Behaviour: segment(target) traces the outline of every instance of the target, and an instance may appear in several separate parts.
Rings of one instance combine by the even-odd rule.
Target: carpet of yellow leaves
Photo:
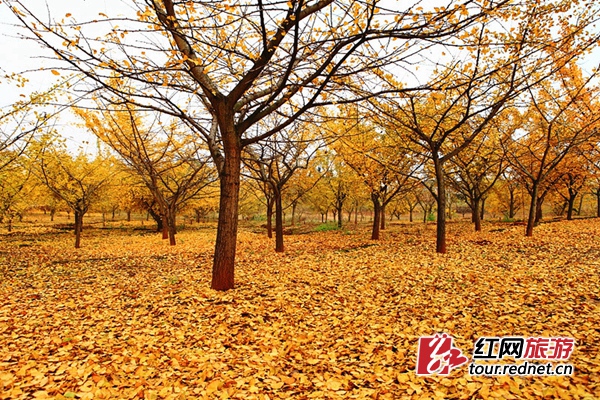
[[[392,225],[379,243],[367,240],[368,232],[324,232],[286,237],[286,254],[273,253],[273,245],[265,236],[243,231],[239,238],[236,290],[223,293],[209,290],[213,230],[181,231],[177,247],[170,247],[157,236],[104,231],[86,231],[82,250],[72,249],[72,234],[24,233],[3,236],[0,252],[0,399],[52,398],[117,399],[145,398],[272,399],[286,398],[481,399],[600,398],[600,224],[595,220],[542,224],[531,239],[523,236],[523,226],[488,225],[485,232],[474,234],[470,225],[451,224],[448,255],[434,254],[433,229],[417,225]],[[464,365],[447,376],[419,377],[414,374],[418,337],[444,331],[455,337],[455,344],[470,358],[474,340],[481,336],[569,336],[577,340],[570,362],[576,368],[572,377],[472,377]]]

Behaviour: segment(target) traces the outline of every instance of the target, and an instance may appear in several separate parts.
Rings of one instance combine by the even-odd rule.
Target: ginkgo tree
[[[554,79],[549,79],[528,91],[528,107],[524,114],[522,131],[520,135],[515,135],[503,143],[507,148],[508,160],[514,170],[518,172],[531,198],[527,222],[526,235],[532,237],[534,225],[540,218],[542,201],[554,183],[562,177],[556,170],[570,153],[580,146],[597,139],[600,125],[600,115],[597,111],[598,107],[598,89],[593,85],[596,71],[585,77],[577,63],[571,62],[560,67]]]
[[[420,160],[408,151],[404,154],[398,154],[397,143],[390,141],[388,136],[375,125],[364,121],[369,118],[361,118],[358,107],[349,110],[345,110],[341,125],[340,139],[334,146],[336,152],[343,160],[357,175],[359,179],[367,189],[373,206],[373,221],[371,239],[377,241],[380,237],[380,230],[385,228],[385,208],[399,194],[408,192],[419,182],[414,179],[414,174],[421,166]]]
[[[56,196],[65,202],[74,213],[75,248],[79,248],[81,244],[81,235],[83,228],[83,219],[93,203],[99,200],[103,190],[110,185],[116,171],[117,161],[109,155],[101,152],[93,156],[81,151],[74,156],[68,151],[64,142],[54,135],[45,135],[41,140],[32,145],[29,154],[32,173]]]
[[[29,195],[33,188],[31,181],[31,171],[28,167],[24,158],[16,158],[16,156],[10,154],[5,156],[15,160],[0,170],[0,223],[6,222],[8,231],[11,232],[14,218],[18,216],[22,216],[25,210],[31,205]],[[1,153],[0,154],[5,155],[8,151],[0,152]]]
[[[242,149],[283,130],[312,108],[335,103],[356,101],[390,90],[408,90],[408,88],[388,85],[384,68],[394,63],[411,71],[421,50],[440,43],[453,44],[457,36],[469,34],[467,30],[480,21],[496,18],[518,18],[518,9],[508,0],[489,2],[451,1],[424,9],[418,1],[389,9],[383,1],[263,1],[248,3],[206,1],[136,0],[114,12],[121,15],[101,15],[92,21],[76,20],[75,11],[52,18],[32,8],[23,0],[8,0],[6,4],[35,40],[51,50],[63,63],[62,70],[82,73],[90,85],[90,93],[105,90],[124,101],[179,118],[207,143],[219,174],[220,184],[219,222],[213,264],[212,288],[220,290],[233,289]],[[250,129],[274,112],[281,116],[280,122],[265,132]],[[132,8],[136,15],[125,14]]]
[[[597,15],[582,13],[582,18],[571,25],[565,24],[559,34],[546,29],[555,23],[557,8],[535,7],[526,13],[518,25],[508,32],[495,32],[485,22],[468,36],[460,37],[463,44],[469,51],[467,55],[437,69],[430,89],[372,100],[371,104],[387,119],[390,132],[400,132],[400,137],[408,136],[423,157],[428,158],[435,176],[435,186],[429,186],[437,202],[437,221],[436,252],[446,253],[446,212],[447,166],[448,162],[477,141],[490,123],[522,93],[538,85],[596,45],[598,34],[589,36],[579,29],[595,23]],[[570,51],[554,51],[566,48]]]
[[[275,252],[284,252],[283,233],[283,202],[284,192],[287,188],[292,177],[302,169],[307,169],[309,163],[319,149],[319,144],[315,141],[314,128],[305,125],[295,124],[289,129],[280,132],[270,137],[261,146],[247,146],[243,159],[246,167],[250,172],[250,176],[260,182],[260,187],[265,195],[267,204],[267,228],[270,229],[273,207],[275,207],[275,237],[276,241]]]
[[[481,231],[482,204],[500,177],[505,167],[505,155],[502,149],[501,143],[506,135],[510,136],[515,130],[519,120],[512,119],[499,115],[482,133],[481,138],[475,143],[458,154],[450,160],[448,175],[450,185],[463,196],[472,213],[472,220],[476,231]]]
[[[209,164],[209,155],[202,142],[198,143],[188,134],[188,130],[172,122],[162,123],[161,119],[153,119],[146,125],[140,113],[127,107],[112,109],[103,106],[104,110],[98,113],[79,110],[78,114],[85,122],[85,126],[119,155],[122,159],[138,176],[153,196],[163,223],[163,238],[168,238],[171,245],[176,245],[176,213],[183,208],[186,203],[198,195],[201,190],[216,180],[215,174]]]

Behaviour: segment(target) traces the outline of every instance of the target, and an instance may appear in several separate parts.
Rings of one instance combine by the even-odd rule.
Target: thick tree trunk
[[[83,212],[78,210],[74,210],[75,228],[75,248],[80,248],[81,236],[82,229],[83,225]]]
[[[439,159],[434,159],[437,188],[437,211],[436,234],[436,253],[446,253],[446,195],[445,178],[442,164]]]
[[[542,203],[543,205],[543,198],[538,198],[536,201],[535,216],[534,223],[537,225],[543,218]]]
[[[176,211],[174,210],[170,210],[168,215],[167,218],[169,244],[172,246],[176,245]]]
[[[381,215],[380,220],[381,218],[380,224],[381,222],[381,230],[385,230],[386,228],[386,223],[385,212],[386,206],[385,204],[381,204],[380,211]]]
[[[377,196],[372,195],[371,198],[373,203],[374,211],[374,215],[372,229],[372,233],[371,240],[380,240],[380,230],[381,224],[380,219],[382,215],[380,202]]]
[[[338,220],[337,224],[338,228],[340,228],[341,229],[343,224],[342,205],[340,204],[338,204],[337,213],[337,220]]]
[[[274,190],[275,206],[275,237],[276,241],[275,252],[284,252],[283,224],[283,216],[282,197],[279,188]]]
[[[481,217],[480,208],[480,200],[478,199],[472,199],[472,210],[473,222],[475,227],[475,231],[479,232],[480,230],[481,232],[481,220],[480,215]]]
[[[599,217],[600,219],[600,187],[595,193],[595,194],[597,198],[597,217]]]
[[[212,289],[223,291],[234,288],[234,272],[237,237],[240,179],[241,167],[241,146],[232,125],[230,131],[222,131],[222,135],[225,149],[225,157],[222,169],[219,176],[220,180],[220,198],[218,223],[212,274]]]
[[[169,223],[166,216],[162,216],[161,221],[162,219],[162,239],[165,240],[169,238]]]
[[[535,222],[536,217],[537,203],[537,199],[538,187],[537,183],[534,183],[531,193],[531,198],[527,224],[526,231],[526,236],[533,236],[533,230]]]

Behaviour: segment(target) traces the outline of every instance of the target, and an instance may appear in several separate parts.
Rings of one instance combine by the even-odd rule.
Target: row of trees
[[[196,146],[191,153],[183,153],[187,146],[175,142],[177,127],[160,128],[144,127],[142,136],[140,118],[126,110],[105,115],[89,112],[77,112],[84,122],[98,137],[99,148],[95,157],[81,153],[73,156],[57,136],[49,135],[34,141],[25,152],[8,164],[0,182],[1,216],[10,225],[15,217],[32,208],[41,208],[53,214],[59,207],[72,211],[75,219],[76,247],[79,247],[84,215],[91,209],[107,214],[123,211],[130,217],[132,211],[144,212],[153,217],[164,238],[175,244],[176,216],[183,211],[199,219],[216,210],[218,189],[215,185],[214,168],[202,156],[202,148]],[[359,118],[359,108],[345,109],[345,119],[335,118],[321,127],[310,125],[270,138],[267,145],[245,152],[241,197],[248,199],[242,205],[241,214],[266,214],[268,236],[275,234],[275,250],[283,251],[284,210],[288,210],[293,226],[298,208],[326,219],[331,212],[341,228],[345,212],[349,220],[353,212],[356,224],[359,212],[368,211],[373,217],[371,239],[378,239],[387,219],[407,212],[411,220],[416,207],[426,219],[437,210],[435,194],[435,171],[427,165],[428,158],[406,151],[398,158],[397,139],[369,119]],[[476,144],[459,153],[444,171],[450,190],[446,195],[446,214],[451,216],[453,210],[465,212],[465,204],[473,219],[475,230],[480,230],[484,204],[511,220],[523,202],[523,192],[531,199],[530,176],[537,172],[522,167],[540,168],[536,161],[542,158],[544,150],[528,146],[528,153],[516,157],[523,141],[532,139],[525,135],[510,145],[505,142],[528,115],[512,112],[502,124],[508,133],[502,141],[496,124]],[[550,194],[556,213],[565,213],[570,220],[576,207],[580,213],[584,194],[598,194],[597,154],[590,151],[593,141],[588,140],[573,148],[551,172],[536,203],[534,223],[541,218],[542,203]],[[329,144],[317,140],[314,133],[329,129]],[[112,115],[126,120],[106,123]],[[518,163],[523,169],[512,167],[511,160]],[[276,223],[274,230],[271,222],[274,214]]]
[[[311,143],[294,155],[308,139],[331,140],[329,133],[295,141],[290,154],[282,138],[308,123],[344,138],[330,145],[343,161],[330,160],[323,167],[326,171],[336,162],[353,169],[369,189],[374,209],[384,211],[390,200],[411,185],[413,177],[427,186],[441,211],[446,209],[448,175],[453,167],[465,171],[455,159],[470,150],[478,157],[499,144],[506,150],[500,164],[480,158],[486,168],[521,177],[531,195],[531,212],[533,217],[553,173],[575,149],[588,144],[595,148],[596,121],[595,72],[581,74],[576,62],[598,43],[599,36],[593,27],[600,13],[595,1],[541,0],[453,1],[425,8],[418,2],[403,9],[389,9],[382,1],[260,1],[254,4],[205,1],[131,0],[128,8],[114,7],[124,13],[77,20],[74,12],[53,20],[19,0],[4,2],[32,38],[51,50],[60,62],[60,71],[81,77],[83,83],[71,87],[73,98],[103,114],[101,127],[130,136],[144,137],[147,128],[167,141],[157,149],[140,148],[115,138],[103,140],[142,176],[152,155],[167,154],[190,171],[211,166],[219,183],[219,220],[214,257],[212,288],[219,290],[233,289],[236,240],[243,164],[247,165],[269,188],[277,212],[280,187],[291,179],[287,171],[300,170],[319,146]],[[446,252],[444,211],[437,215],[437,252]],[[383,142],[361,152],[361,143],[345,137],[372,135],[363,142]],[[483,185],[469,199],[475,209],[487,191]],[[290,155],[285,170],[274,168],[268,159],[284,160],[283,154]],[[169,219],[168,203],[153,195],[165,219]],[[129,146],[148,153],[140,161],[127,152]],[[345,199],[341,185],[337,195],[339,217]],[[424,78],[416,73],[416,64],[430,69]],[[527,234],[532,235],[534,218],[529,217]],[[372,178],[373,170],[381,174],[378,184]],[[359,105],[354,116],[346,106]],[[91,130],[99,123],[88,122]],[[149,189],[155,182],[144,182]]]

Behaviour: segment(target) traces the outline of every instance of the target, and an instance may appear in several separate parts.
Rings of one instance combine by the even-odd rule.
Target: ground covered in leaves
[[[398,224],[385,231],[382,241],[369,241],[367,229],[286,236],[286,254],[274,254],[273,243],[263,235],[247,231],[240,232],[235,290],[223,293],[210,290],[209,285],[214,229],[186,230],[178,234],[179,245],[171,248],[156,235],[128,231],[91,229],[84,232],[83,249],[72,249],[73,234],[45,231],[16,233],[0,236],[0,398],[196,399],[363,398],[398,399],[406,398],[455,399],[481,398],[520,399],[559,398],[600,399],[600,222],[595,219],[541,224],[532,239],[523,237],[524,226],[505,224],[486,225],[484,233],[472,234],[470,225],[452,224],[449,228],[449,255],[435,255],[433,226]],[[474,340],[482,336],[568,336],[578,341],[570,360],[576,370],[572,377],[471,377],[464,365],[445,377],[417,377],[414,372],[418,337],[438,332],[449,332],[466,355],[471,356]]]

